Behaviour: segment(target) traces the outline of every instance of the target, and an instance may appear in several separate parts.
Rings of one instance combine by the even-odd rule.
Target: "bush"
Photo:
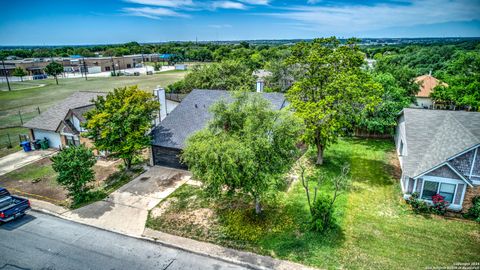
[[[432,212],[439,215],[445,215],[447,207],[448,207],[449,203],[446,201],[445,201],[443,196],[439,194],[437,194],[432,197],[433,204],[432,211]]]
[[[427,203],[422,200],[419,199],[419,194],[416,192],[411,195],[411,196],[407,201],[407,203],[411,206],[413,211],[418,214],[419,213],[428,213],[430,212],[430,208]]]
[[[92,187],[88,184],[95,179],[95,174],[92,168],[96,164],[96,159],[91,150],[83,145],[79,146],[71,147],[62,150],[56,155],[51,158],[52,162],[53,162],[52,167],[58,174],[57,178],[57,182],[68,190],[68,196],[73,199],[73,204],[77,204],[86,200],[88,196],[88,192]]]
[[[474,219],[475,221],[480,222],[480,196],[477,196],[472,199],[472,205],[469,209],[465,216],[465,217]]]
[[[317,232],[323,232],[327,230],[332,227],[333,221],[333,217],[334,207],[332,203],[330,198],[325,197],[321,197],[314,201],[311,211],[312,211],[312,215],[310,225],[310,229]]]

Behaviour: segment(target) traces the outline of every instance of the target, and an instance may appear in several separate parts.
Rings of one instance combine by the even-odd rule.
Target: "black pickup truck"
[[[0,223],[10,221],[16,218],[24,216],[27,210],[31,209],[29,200],[19,197],[13,196],[4,188],[0,187]]]

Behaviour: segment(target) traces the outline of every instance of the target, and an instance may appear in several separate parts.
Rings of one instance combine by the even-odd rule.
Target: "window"
[[[421,199],[432,200],[432,196],[436,195],[437,193],[438,188],[439,184],[438,182],[426,181],[425,180],[424,184],[422,196]]]
[[[455,191],[455,185],[453,184],[441,183],[440,187],[439,194],[444,197],[445,201],[447,201],[452,204]]]
[[[106,71],[110,71],[110,67],[108,66],[106,66],[105,69]]]

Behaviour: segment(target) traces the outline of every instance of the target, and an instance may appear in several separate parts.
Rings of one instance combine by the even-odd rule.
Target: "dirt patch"
[[[48,157],[40,160],[2,176],[0,176],[0,185],[5,187],[13,193],[21,196],[25,196],[47,201],[57,204],[65,204],[67,200],[67,191],[56,183],[56,174],[51,167],[52,162]]]
[[[96,179],[94,183],[93,182],[94,187],[100,187],[108,177],[114,173],[119,171],[118,166],[121,162],[121,160],[113,160],[115,161],[108,162],[102,161],[98,161],[96,165],[94,165],[93,169],[95,173]]]
[[[389,169],[391,175],[396,179],[400,179],[402,174],[400,165],[399,160],[395,151],[391,151],[388,155],[389,163],[390,164]]]
[[[177,198],[170,198],[172,199],[168,199],[161,203],[159,207],[155,207],[151,212],[151,216],[154,218],[158,218],[159,217],[166,212],[171,205],[176,203],[178,201]]]

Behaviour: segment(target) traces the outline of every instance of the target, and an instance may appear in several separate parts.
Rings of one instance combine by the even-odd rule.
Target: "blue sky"
[[[335,35],[339,37],[443,37],[480,36],[480,0],[376,0],[372,1],[350,0],[207,0],[58,0],[31,0],[19,1],[1,0],[0,31],[0,45],[47,45],[119,43],[131,41],[150,42],[181,40],[221,40],[310,38]]]

